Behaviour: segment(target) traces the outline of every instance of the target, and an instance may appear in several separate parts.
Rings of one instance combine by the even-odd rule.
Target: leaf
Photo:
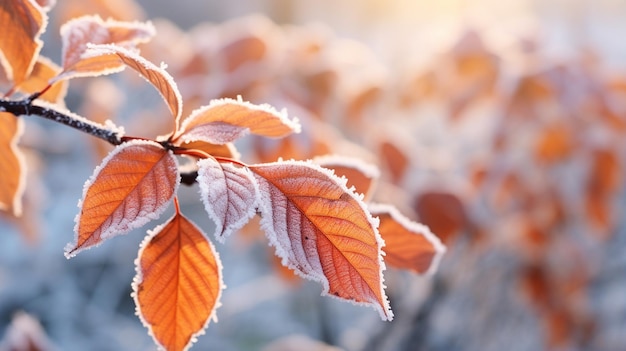
[[[180,116],[182,109],[182,98],[175,82],[171,76],[165,70],[165,65],[163,64],[159,67],[137,54],[119,46],[113,45],[89,45],[89,50],[86,54],[97,56],[109,54],[116,54],[124,64],[136,71],[155,87],[165,101],[174,117],[175,125],[174,132],[178,128]]]
[[[175,156],[155,142],[137,140],[117,146],[105,159],[85,185],[82,201],[78,204],[82,212],[76,217],[75,242],[67,246],[65,252],[66,257],[72,257],[83,250],[100,244],[103,240],[126,233],[145,224],[150,220],[158,218],[174,195],[179,183],[178,164]]]
[[[15,216],[20,216],[22,212],[22,195],[24,191],[25,183],[25,165],[24,156],[17,146],[18,141],[23,129],[23,121],[19,118],[7,112],[0,112],[0,210],[5,210],[10,212]]]
[[[178,212],[165,224],[157,227],[147,236],[141,246],[136,264],[137,274],[133,283],[133,295],[137,309],[137,313],[156,341],[165,350],[187,350],[199,334],[202,334],[210,319],[215,319],[215,309],[220,306],[219,300],[224,286],[222,279],[222,266],[218,255],[213,246],[198,227]]]
[[[187,142],[201,140],[215,144],[224,144],[235,140],[249,133],[267,137],[280,138],[295,132],[300,133],[300,125],[297,119],[290,120],[285,111],[279,112],[269,105],[257,105],[237,99],[237,100],[226,98],[212,101],[209,105],[201,107],[193,112],[182,124],[181,131],[174,139],[179,142]]]
[[[470,230],[471,224],[463,203],[459,197],[455,194],[443,191],[431,191],[420,194],[415,198],[414,207],[419,217],[420,221],[433,230],[444,243],[449,243],[458,234],[463,230]]]
[[[134,49],[137,44],[149,41],[155,34],[154,28],[150,22],[123,22],[110,19],[104,21],[98,16],[84,16],[67,21],[60,29],[62,41],[63,72],[54,79],[54,81],[78,77],[95,76],[119,72],[125,67],[118,57],[112,53],[95,56],[86,54],[89,44],[116,44],[130,50]]]
[[[204,152],[212,156],[228,158],[237,160],[241,158],[240,154],[232,143],[221,144],[221,145],[209,143],[201,140],[196,140],[198,141],[186,142],[176,145],[182,147],[186,149],[199,150]]]
[[[19,84],[29,76],[34,65],[43,43],[39,38],[44,31],[48,20],[47,16],[40,6],[34,1],[30,0],[5,0],[0,2],[0,22],[2,25],[2,35],[0,35],[0,63],[4,68],[8,77],[12,80],[15,85]]]
[[[208,158],[198,161],[198,175],[197,180],[200,187],[201,198],[207,212],[216,225],[216,236],[218,240],[222,240],[227,236],[243,227],[256,212],[258,186],[251,172],[247,168],[234,166],[228,163],[221,164],[212,158]]]
[[[351,187],[354,186],[356,192],[363,194],[365,202],[372,196],[377,181],[380,175],[378,168],[375,166],[364,162],[359,159],[336,156],[322,156],[314,159],[314,162],[325,168],[333,170],[336,175],[347,178],[347,186]]]
[[[334,176],[331,171],[309,162],[282,161],[275,163],[259,164],[250,167],[259,184],[260,195],[259,208],[262,217],[261,226],[285,265],[294,270],[303,277],[321,282],[324,286],[322,295],[329,294],[361,304],[370,305],[377,309],[384,320],[391,320],[393,315],[384,292],[382,272],[384,268],[381,251],[382,241],[376,228],[378,223],[367,211],[364,204],[345,184],[345,179]]]
[[[49,84],[50,80],[61,72],[61,68],[46,57],[39,56],[29,77],[17,86],[18,90],[27,94],[31,94],[43,91]],[[67,92],[68,82],[58,82],[37,98],[53,103],[58,103],[62,102]]]
[[[436,236],[431,232],[429,228],[421,224],[411,221],[400,213],[396,208],[390,205],[376,204],[369,204],[369,210],[373,216],[378,216],[380,221],[379,230],[382,237],[385,242],[384,252],[385,252],[385,262],[394,267],[402,269],[408,269],[421,274],[425,273],[430,274],[434,273],[442,256],[445,252],[446,248]]]

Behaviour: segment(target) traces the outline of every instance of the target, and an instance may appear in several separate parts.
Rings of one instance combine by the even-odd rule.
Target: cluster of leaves
[[[429,124],[445,126],[446,130],[431,131],[430,144],[422,142],[429,137],[415,130],[410,133],[424,138],[411,139],[398,137],[392,144],[403,145],[395,150],[421,150],[439,155],[439,159],[429,158],[418,151],[416,156],[403,153],[400,159],[408,160],[407,168],[423,169],[415,175],[424,177],[424,184],[404,201],[419,215],[419,219],[437,233],[448,246],[458,247],[457,242],[472,242],[466,256],[479,257],[486,252],[503,252],[515,262],[516,290],[529,304],[546,331],[545,348],[554,349],[576,344],[584,345],[599,335],[596,328],[600,317],[594,314],[590,296],[603,254],[611,245],[612,237],[623,223],[618,217],[623,187],[620,180],[624,173],[623,138],[626,115],[621,99],[624,95],[624,75],[607,69],[600,58],[586,52],[564,61],[555,62],[542,55],[540,42],[526,39],[503,51],[488,46],[477,32],[468,31],[446,52],[435,58],[431,64],[401,78],[404,88],[397,103],[398,111],[423,116],[434,106],[440,108],[442,120]],[[441,159],[453,159],[462,161],[442,165]]]
[[[255,139],[253,151],[261,162],[273,161],[280,155],[303,159],[331,152],[350,153],[379,164],[382,172],[371,198],[378,202],[391,202],[409,216],[427,225],[449,246],[456,247],[471,242],[465,254],[477,261],[487,253],[504,252],[514,263],[519,296],[527,301],[547,331],[546,347],[557,347],[592,338],[595,321],[588,295],[601,257],[593,253],[606,249],[613,234],[621,225],[618,214],[623,169],[623,136],[626,110],[620,101],[624,96],[624,75],[606,70],[600,59],[587,52],[558,63],[542,55],[540,42],[525,39],[502,50],[488,46],[476,31],[466,31],[452,47],[419,67],[398,67],[385,73],[374,54],[356,43],[339,38],[323,28],[279,26],[261,17],[246,17],[219,25],[199,25],[186,33],[169,23],[157,22],[158,29],[180,43],[172,60],[183,90],[200,85],[206,88],[193,91],[188,105],[201,104],[210,98],[244,95],[260,101],[278,101],[297,110],[304,130],[279,140]],[[452,288],[466,272],[465,266],[442,273]],[[158,39],[148,44],[146,56],[169,51]],[[216,38],[207,43],[203,38]]]
[[[163,65],[157,66],[139,54],[137,45],[149,41],[156,32],[150,23],[103,20],[96,16],[79,17],[61,26],[62,64],[58,66],[39,55],[42,43],[39,37],[46,27],[48,9],[31,0],[10,0],[0,5],[0,21],[7,24],[0,40],[1,60],[9,87],[0,105],[0,208],[20,216],[25,170],[18,144],[24,115],[38,115],[86,132],[115,145],[85,185],[76,220],[75,239],[65,250],[69,258],[110,238],[127,233],[159,217],[172,201],[175,208],[174,216],[148,233],[139,251],[136,277],[133,285],[138,314],[160,346],[173,350],[186,349],[214,316],[223,289],[221,264],[217,252],[202,230],[182,214],[176,195],[180,183],[199,183],[200,197],[209,216],[216,224],[215,237],[220,241],[242,228],[256,213],[260,216],[260,225],[283,264],[302,276],[323,283],[323,293],[360,304],[373,306],[385,321],[393,317],[383,286],[383,244],[388,264],[422,273],[432,272],[445,248],[427,227],[412,222],[391,206],[365,203],[362,193],[370,192],[378,174],[349,159],[327,158],[314,161],[279,161],[248,164],[241,160],[232,142],[250,134],[266,138],[282,138],[301,131],[299,122],[267,105],[251,104],[240,99],[216,99],[187,113],[183,113],[183,101],[176,84]],[[92,77],[119,72],[127,67],[133,69],[153,85],[165,101],[171,115],[168,134],[153,139],[128,136],[111,122],[102,125],[64,110],[62,103],[69,80],[78,77]],[[355,186],[347,186],[347,179],[335,174],[348,175]]]

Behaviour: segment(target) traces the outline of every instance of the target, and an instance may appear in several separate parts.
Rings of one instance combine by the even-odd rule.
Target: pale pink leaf
[[[256,198],[258,191],[258,185],[250,170],[244,167],[238,167],[228,163],[220,163],[212,158],[208,158],[198,161],[198,181],[200,188],[201,198],[210,217],[216,224],[216,237],[220,240],[243,227],[256,212]]]

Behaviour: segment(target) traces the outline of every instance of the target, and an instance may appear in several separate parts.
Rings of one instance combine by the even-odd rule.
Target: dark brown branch
[[[65,113],[52,108],[33,104],[33,100],[37,98],[40,94],[35,94],[23,100],[18,100],[0,99],[0,112],[7,112],[17,116],[37,116],[57,122],[106,141],[115,146],[119,145],[126,141],[144,138],[127,137],[123,136],[121,132],[108,128],[105,126],[71,113]],[[186,173],[181,173],[181,183],[190,186],[196,182],[197,175],[197,171],[193,171]],[[159,142],[167,149],[171,149],[171,145],[167,142]]]
[[[120,145],[122,142],[122,134],[118,131],[112,130],[102,125],[75,115],[61,112],[53,108],[32,104],[32,99],[28,98],[24,100],[12,100],[0,99],[0,111],[4,111],[17,116],[27,115],[32,116],[37,116],[57,122],[91,135],[104,140],[113,145]]]

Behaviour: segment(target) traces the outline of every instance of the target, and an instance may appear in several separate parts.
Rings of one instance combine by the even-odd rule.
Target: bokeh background
[[[51,11],[43,54],[60,62],[59,26],[73,16],[94,13],[123,20],[152,20],[158,36],[140,49],[151,61],[167,63],[183,94],[186,112],[219,97],[236,97],[285,109],[303,123],[303,133],[281,141],[249,139],[237,145],[245,161],[272,161],[278,157],[303,159],[330,153],[356,157],[379,167],[381,175],[373,201],[391,203],[409,217],[429,226],[449,247],[436,274],[427,277],[388,268],[385,276],[395,320],[383,323],[372,309],[358,307],[319,295],[320,285],[295,279],[279,268],[263,237],[253,225],[216,247],[223,261],[225,285],[218,323],[211,323],[193,350],[607,350],[626,350],[626,249],[624,176],[626,153],[626,0],[497,1],[343,0],[130,1],[60,0]],[[62,248],[73,239],[73,223],[83,184],[110,148],[75,130],[30,118],[20,145],[28,157],[29,174],[23,218],[0,217],[0,350],[153,350],[154,344],[137,317],[130,292],[138,246],[146,232],[171,215],[171,209],[159,220],[66,261]],[[71,110],[98,121],[110,119],[126,128],[127,134],[153,137],[166,131],[171,120],[157,93],[131,71],[114,76],[72,81],[66,103]],[[211,235],[213,227],[197,197],[197,187],[181,187],[182,211]]]

